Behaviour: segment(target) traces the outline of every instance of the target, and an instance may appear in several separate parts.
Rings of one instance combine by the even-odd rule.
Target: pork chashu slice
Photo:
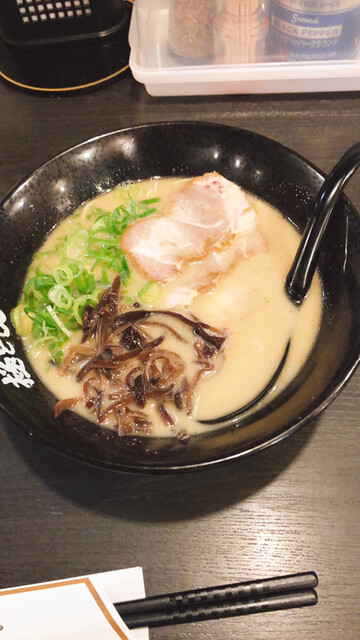
[[[257,216],[244,191],[238,186],[214,171],[190,180],[170,198],[163,214],[150,216],[134,223],[126,230],[121,240],[121,247],[131,259],[138,271],[148,279],[165,283],[174,278],[186,263],[203,259],[209,252],[227,246],[237,235],[250,236],[256,228]],[[244,243],[244,253],[246,253],[246,243]]]

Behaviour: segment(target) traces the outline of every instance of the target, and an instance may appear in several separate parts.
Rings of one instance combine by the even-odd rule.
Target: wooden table
[[[152,594],[313,569],[319,574],[319,604],[314,608],[228,619],[151,630],[151,639],[238,639],[246,634],[247,640],[354,639],[360,638],[360,569],[359,472],[360,468],[359,405],[360,376],[358,371],[332,405],[317,419],[289,439],[253,457],[222,467],[179,476],[133,476],[107,472],[74,462],[36,443],[1,414],[0,447],[0,588],[138,565],[143,566],[147,593]],[[53,155],[95,135],[138,123],[181,119],[210,121],[238,126],[269,136],[299,152],[327,172],[346,148],[360,136],[360,93],[344,94],[153,98],[128,75],[112,85],[86,95],[52,98],[21,93],[4,84],[0,84],[0,195],[4,195],[17,181]],[[355,176],[346,192],[360,210],[360,179]]]

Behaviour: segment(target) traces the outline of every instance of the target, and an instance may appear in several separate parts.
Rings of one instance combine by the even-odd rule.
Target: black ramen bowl
[[[302,232],[324,177],[314,166],[290,150],[269,139],[241,129],[206,123],[174,122],[139,126],[106,134],[79,145],[50,160],[12,190],[1,203],[0,228],[0,366],[0,404],[4,411],[27,432],[39,440],[76,459],[114,470],[141,472],[165,472],[195,469],[249,455],[279,441],[319,414],[335,397],[351,376],[360,360],[360,223],[355,210],[343,195],[339,201],[323,241],[319,264],[324,290],[324,312],[316,344],[299,374],[275,400],[230,423],[204,434],[191,437],[187,445],[173,438],[121,437],[68,411],[54,419],[55,398],[37,377],[26,357],[21,342],[10,322],[10,310],[16,306],[32,256],[52,228],[86,201],[124,181],[135,181],[155,176],[195,176],[208,171],[216,171],[277,208]],[[30,386],[23,368],[35,383]]]

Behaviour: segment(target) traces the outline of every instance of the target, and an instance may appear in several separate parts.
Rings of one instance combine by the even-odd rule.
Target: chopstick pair
[[[117,611],[130,629],[142,627],[155,627],[227,617],[244,615],[307,606],[314,606],[317,602],[317,595],[314,589],[318,584],[317,574],[313,572],[306,572],[261,580],[257,580],[174,593],[114,604]]]

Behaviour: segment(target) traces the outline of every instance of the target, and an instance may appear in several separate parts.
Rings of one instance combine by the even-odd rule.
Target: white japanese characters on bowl
[[[9,324],[3,311],[0,308],[0,370],[1,382],[5,385],[12,385],[17,388],[23,387],[28,388],[32,387],[34,385],[34,381],[27,370],[23,359],[16,356],[16,352],[13,343],[9,340],[10,334]]]

